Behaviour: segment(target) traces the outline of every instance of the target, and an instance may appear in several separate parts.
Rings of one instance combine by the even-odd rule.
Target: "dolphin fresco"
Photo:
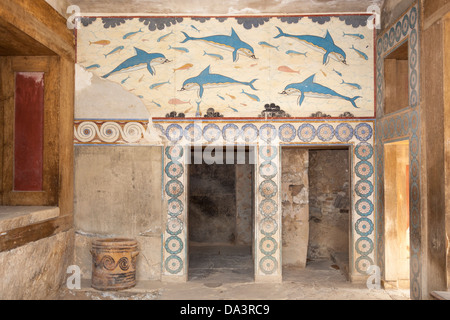
[[[210,73],[210,66],[209,66],[204,70],[196,77],[191,78],[186,80],[183,85],[181,91],[192,90],[199,89],[199,97],[202,98],[206,88],[212,88],[223,87],[233,85],[245,85],[250,87],[254,90],[257,90],[253,85],[257,78],[249,82],[242,82],[222,75]]]
[[[342,63],[347,64],[346,59],[346,53],[339,47],[335,43],[328,30],[324,38],[316,36],[308,35],[293,35],[284,33],[281,28],[277,27],[279,34],[275,38],[285,37],[297,39],[309,47],[324,54],[323,61],[324,65],[328,64],[330,57],[337,61]]]
[[[239,55],[243,55],[256,60],[255,53],[253,47],[246,43],[241,40],[233,28],[232,29],[231,36],[221,35],[216,35],[207,37],[199,38],[191,37],[183,31],[185,38],[181,43],[185,43],[189,41],[202,41],[207,43],[213,46],[218,47],[225,50],[233,52],[233,62],[237,62]]]
[[[123,73],[135,71],[145,68],[147,68],[151,75],[155,75],[156,71],[154,67],[156,65],[162,64],[170,62],[163,54],[159,53],[147,53],[146,51],[139,49],[135,47],[136,55],[126,60],[113,70],[109,73],[101,77],[103,78],[107,78],[114,74],[118,74]]]
[[[315,74],[300,83],[295,83],[288,85],[285,89],[281,94],[288,95],[300,95],[298,102],[299,106],[301,106],[306,96],[307,97],[324,98],[331,99],[336,98],[345,100],[350,102],[354,106],[352,107],[358,108],[355,101],[361,97],[359,96],[352,98],[347,97],[340,94],[329,88],[314,82]]]

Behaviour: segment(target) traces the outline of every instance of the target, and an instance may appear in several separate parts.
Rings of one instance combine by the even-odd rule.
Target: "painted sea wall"
[[[90,78],[90,82],[107,86],[117,85],[131,94],[132,107],[143,105],[135,115],[129,109],[119,108],[111,109],[109,103],[76,103],[76,115],[77,119],[140,119],[173,117],[198,118],[207,116],[208,109],[213,108],[215,112],[211,117],[238,118],[269,118],[273,117],[300,118],[346,117],[373,118],[375,113],[374,76],[374,31],[367,26],[368,15],[338,16],[204,17],[86,18],[81,18],[80,27],[77,31],[77,61]],[[102,97],[106,99],[114,96],[114,89]],[[268,105],[273,104],[281,107],[272,109]]]

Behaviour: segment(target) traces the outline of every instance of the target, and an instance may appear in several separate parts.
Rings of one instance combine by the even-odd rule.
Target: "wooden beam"
[[[66,20],[59,14],[47,3],[43,0],[24,0],[20,1],[14,0],[2,0],[0,3],[0,19],[9,24],[15,26],[28,36],[34,39],[55,53],[75,62],[75,42],[73,32],[66,27]]]
[[[69,231],[73,226],[73,217],[69,215],[65,216],[40,223],[19,228],[6,232],[6,234],[0,235],[0,252],[9,251],[32,242],[38,241],[42,239],[50,237],[59,233]]]
[[[450,12],[450,2],[444,3],[442,2],[446,0],[440,0],[438,1],[434,0],[425,1],[425,11],[424,30],[426,30],[435,23],[441,19],[447,14]],[[432,12],[431,14],[427,14],[427,10]],[[429,9],[429,6],[433,6],[432,8],[430,7]]]

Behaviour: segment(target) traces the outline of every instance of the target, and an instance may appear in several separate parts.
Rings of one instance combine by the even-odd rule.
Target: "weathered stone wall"
[[[306,264],[309,228],[308,221],[309,217],[308,198],[309,189],[308,176],[309,159],[308,158],[308,150],[300,148],[286,148],[282,150],[282,213],[282,220],[283,262],[283,266],[297,267],[304,268]]]
[[[330,253],[336,252],[341,253],[348,253],[349,249],[350,197],[349,193],[350,187],[349,158],[349,154],[347,150],[310,150],[309,157],[309,205],[310,223],[308,257],[309,259],[330,258]]]
[[[138,241],[140,253],[137,265],[137,280],[155,280],[160,278],[161,252],[162,216],[163,212],[161,194],[162,182],[161,147],[87,147],[77,146],[75,152],[75,264],[81,267],[83,278],[91,278],[92,272],[92,258],[90,251],[92,241],[97,238],[112,237],[121,237],[132,238]]]
[[[52,299],[57,298],[60,289],[66,282],[67,276],[66,271],[68,266],[72,264],[73,254],[73,231],[68,231],[36,242],[32,242],[24,246],[5,252],[0,253],[0,300],[31,300]]]

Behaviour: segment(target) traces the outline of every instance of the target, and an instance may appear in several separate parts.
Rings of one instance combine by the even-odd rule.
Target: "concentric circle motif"
[[[372,146],[370,144],[366,143],[361,143],[357,145],[356,148],[355,152],[358,159],[363,160],[368,160],[372,158],[373,154],[374,151]]]
[[[413,135],[410,140],[410,148],[411,154],[415,155],[418,154],[419,150],[419,140],[417,136],[415,135]]]
[[[125,125],[123,129],[123,134],[122,136],[125,141],[129,143],[135,143],[142,139],[143,135],[146,130],[145,130],[144,126],[139,123],[134,122],[130,122]]]
[[[411,29],[415,29],[416,24],[417,20],[417,11],[416,7],[413,7],[410,12],[410,27]]]
[[[412,112],[411,115],[411,128],[413,131],[417,131],[418,129],[419,121],[417,112]]]
[[[419,178],[419,165],[417,160],[416,159],[412,159],[414,160],[411,160],[411,164],[410,169],[412,177],[414,180]]]
[[[386,52],[389,48],[389,40],[388,33],[386,33],[383,38],[383,44],[384,52]]]
[[[182,146],[176,146],[178,145],[174,146],[166,147],[165,151],[167,158],[173,161],[177,161],[178,160],[183,156],[184,152],[184,150]]]
[[[369,268],[373,265],[373,261],[370,257],[366,256],[361,256],[356,260],[355,265],[356,270],[361,274],[362,274],[366,275]]]
[[[330,141],[333,139],[334,135],[334,129],[331,125],[327,124],[322,124],[317,130],[317,134],[318,138],[322,141]]]
[[[373,185],[370,181],[364,180],[362,180],[357,183],[355,187],[355,190],[358,196],[365,198],[371,196],[373,192]]]
[[[168,214],[174,217],[178,216],[183,212],[184,208],[184,206],[182,202],[178,199],[174,198],[175,199],[170,199],[168,202]]]
[[[415,108],[417,106],[418,102],[418,95],[417,91],[413,89],[411,92],[410,99],[410,103],[412,108]]]
[[[204,128],[203,132],[203,136],[208,142],[212,142],[216,141],[221,137],[222,133],[219,127],[215,124],[209,124]]]
[[[402,115],[402,120],[403,134],[407,134],[409,130],[410,125],[409,122],[409,118],[407,114],[403,114],[405,115]]]
[[[365,123],[364,123],[357,125],[355,132],[355,136],[356,136],[358,140],[365,142],[372,138],[373,132],[371,126]]]
[[[414,48],[414,51],[417,44],[418,36],[417,37],[417,32],[416,30],[412,30],[410,36],[410,38],[409,39],[411,48]]]
[[[279,127],[279,137],[281,141],[286,142],[290,142],[294,140],[297,134],[295,127],[290,124],[285,124]]]
[[[266,180],[262,182],[259,187],[260,194],[265,198],[273,198],[277,193],[277,187],[276,183],[271,180]]]
[[[129,261],[127,257],[122,257],[120,260],[119,258],[118,265],[122,271],[125,271],[129,270],[130,266],[130,265]]]
[[[382,39],[379,39],[377,45],[377,50],[378,56],[382,56],[381,55],[383,52],[383,46],[382,46],[383,44]]]
[[[182,251],[184,246],[183,243],[183,242],[179,237],[175,236],[172,236],[166,240],[165,247],[166,251],[170,253],[171,254],[178,254]]]
[[[234,142],[239,138],[240,134],[240,129],[234,124],[228,124],[224,126],[222,131],[223,139],[228,142]]]
[[[265,255],[269,256],[275,254],[276,250],[277,252],[278,246],[277,242],[274,238],[270,237],[265,237],[260,241],[260,245],[259,247],[261,252]]]
[[[398,22],[395,28],[395,39],[398,43],[400,41],[402,34],[402,23],[400,22]]]
[[[183,230],[183,223],[180,219],[176,218],[172,218],[168,220],[166,229],[169,234],[173,236],[179,235]]]
[[[337,139],[342,142],[347,142],[351,140],[353,136],[353,128],[348,124],[344,123],[342,124],[341,124],[336,127],[335,134]]]
[[[269,180],[275,177],[278,173],[277,166],[271,161],[265,161],[260,165],[259,172],[261,177],[265,179]]]
[[[176,198],[180,196],[184,191],[184,187],[182,183],[180,181],[176,180],[170,180],[166,185],[165,189],[166,193],[169,197]]]
[[[409,18],[408,15],[405,15],[402,22],[402,30],[403,36],[406,36],[408,34],[410,26],[409,22]]]
[[[259,154],[261,158],[267,161],[269,161],[275,159],[278,153],[278,151],[277,147],[270,145],[264,145],[259,148],[260,153]]]
[[[184,170],[183,165],[182,165],[179,163],[175,163],[171,161],[172,162],[168,163],[165,169],[165,172],[168,177],[172,179],[176,179],[182,176],[184,172]]]
[[[413,273],[414,274],[418,274],[420,270],[420,265],[418,259],[416,255],[413,255],[411,258],[411,270]]]
[[[266,236],[272,236],[276,233],[278,229],[278,226],[277,221],[269,217],[267,217],[262,220],[261,221],[261,233]]]
[[[374,226],[371,220],[367,218],[361,218],[356,222],[355,227],[356,232],[361,236],[366,237],[373,233],[374,227]]]
[[[366,179],[372,176],[374,172],[374,171],[373,167],[371,163],[367,161],[360,161],[355,167],[355,171],[357,176],[362,179]]]
[[[276,259],[274,257],[270,256],[266,256],[260,260],[259,265],[260,269],[264,274],[269,275],[275,273],[278,267],[278,263]]]
[[[196,142],[202,139],[202,130],[200,126],[195,124],[190,124],[185,128],[184,132],[184,136],[187,141],[192,142]]]
[[[409,61],[410,59],[410,65],[411,69],[415,69],[418,60],[417,51],[414,49],[411,50]]]
[[[316,130],[314,126],[310,124],[304,124],[300,126],[298,130],[298,136],[301,141],[306,142],[311,142],[316,136]]]
[[[418,228],[420,225],[420,216],[419,209],[417,206],[413,206],[411,209],[411,227],[414,228]]]
[[[176,124],[172,124],[168,126],[165,133],[168,140],[172,142],[177,142],[181,140],[183,136],[184,132],[184,131],[180,125]]]
[[[373,252],[374,248],[374,245],[372,240],[366,237],[362,237],[357,240],[355,245],[356,249],[357,252],[361,255],[369,255]]]
[[[277,212],[278,210],[278,206],[276,202],[270,199],[265,199],[260,203],[259,208],[260,213],[265,216],[268,217],[274,216]]]
[[[242,127],[241,134],[242,139],[247,142],[254,142],[258,137],[259,132],[256,126],[252,124],[247,124]]]
[[[419,188],[417,183],[416,182],[412,182],[411,185],[411,198],[414,204],[415,203],[419,201]]]
[[[177,274],[181,272],[183,268],[183,263],[181,258],[175,255],[172,255],[168,257],[165,262],[165,268],[169,273],[173,274]]]
[[[412,70],[410,77],[410,85],[412,89],[416,89],[417,83],[418,77],[417,79],[417,74],[416,70]]]
[[[421,289],[419,284],[418,279],[412,279],[412,296],[411,298],[415,300],[419,300],[421,297]]]
[[[396,36],[394,28],[391,28],[389,32],[389,46],[391,47],[395,44],[395,40]]]
[[[356,203],[355,207],[356,207],[357,214],[363,217],[367,217],[371,215],[372,214],[374,210],[374,206],[372,202],[370,200],[366,199],[361,199]]]
[[[277,130],[276,130],[275,126],[274,126],[270,124],[266,124],[262,126],[261,127],[259,133],[260,137],[263,141],[268,142],[275,140],[278,134]]]

